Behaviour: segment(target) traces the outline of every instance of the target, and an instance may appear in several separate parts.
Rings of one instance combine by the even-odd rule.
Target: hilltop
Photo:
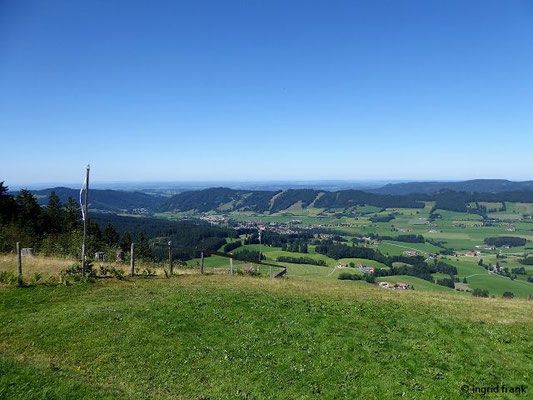
[[[201,276],[189,273],[166,279],[141,279],[52,287],[40,286],[24,289],[12,288],[0,290],[0,319],[4,322],[0,331],[0,393],[3,398],[37,399],[48,398],[108,399],[155,398],[165,399],[342,398],[388,399],[398,397],[414,399],[460,399],[462,385],[527,384],[533,370],[529,357],[533,341],[533,322],[528,301],[455,297],[447,294],[415,292],[391,292],[355,282],[270,281],[265,279],[222,275]],[[488,399],[515,398],[489,395]]]

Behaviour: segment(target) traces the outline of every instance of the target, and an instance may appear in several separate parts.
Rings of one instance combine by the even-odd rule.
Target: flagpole
[[[87,233],[88,211],[89,187],[89,179],[90,165],[87,165],[86,171],[85,188],[85,198],[84,211],[82,208],[83,218],[83,235],[82,252],[81,269],[82,277],[85,277],[86,271],[86,243]]]

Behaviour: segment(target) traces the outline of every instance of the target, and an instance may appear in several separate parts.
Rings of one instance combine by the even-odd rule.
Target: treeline
[[[313,238],[313,232],[304,232],[292,234],[281,234],[266,230],[261,232],[261,244],[274,247],[281,247],[283,250],[299,252],[305,252],[301,250],[307,250],[307,246]],[[260,244],[258,231],[255,229],[238,229],[236,232],[237,235],[246,235],[244,242],[245,245],[256,244]]]
[[[244,249],[234,253],[234,256],[239,259],[252,262],[257,262],[260,260],[264,260],[266,259],[265,255],[261,253],[261,255],[259,251]]]
[[[104,211],[113,211],[139,209],[143,208],[149,210],[157,210],[167,199],[163,197],[134,191],[91,189],[90,202],[91,209],[96,209]],[[46,189],[29,191],[36,197],[38,205],[45,206],[51,193],[54,192],[62,203],[66,203],[69,198],[76,199],[79,195],[79,189],[75,189],[63,187],[55,187]],[[19,193],[13,193],[16,195]]]
[[[22,190],[15,196],[8,194],[8,187],[4,186],[4,182],[0,182],[0,251],[5,252],[14,250],[16,242],[20,242],[25,247],[31,247],[38,251],[42,248],[52,247],[51,239],[56,237],[62,246],[70,249],[73,240],[71,233],[80,233],[81,225],[79,215],[79,208],[76,202],[71,198],[63,205],[53,191],[50,196],[46,207],[42,208],[38,203],[36,198],[30,191]],[[91,242],[93,235],[99,228],[96,224],[90,223],[88,229]]]
[[[520,260],[520,264],[521,263],[525,265],[533,265],[533,256],[527,256]]]
[[[397,195],[373,193],[356,190],[327,191],[310,189],[293,189],[284,191],[237,190],[221,187],[201,190],[187,191],[168,198],[143,193],[112,190],[92,190],[91,207],[95,209],[116,211],[120,210],[143,209],[151,212],[176,210],[185,211],[197,210],[203,212],[219,209],[223,206],[225,210],[248,210],[258,212],[275,212],[284,210],[299,202],[304,209],[312,204],[317,207],[329,209],[353,207],[359,205],[368,205],[383,208],[424,208],[427,201],[435,201],[433,212],[438,209],[451,211],[475,213],[485,216],[489,211],[480,202],[502,202],[502,207],[498,210],[505,210],[505,202],[533,203],[533,191],[513,191],[494,193],[472,193],[443,190],[433,194],[413,194]],[[45,205],[47,197],[53,190],[62,202],[66,203],[69,197],[76,198],[78,190],[61,188],[47,189],[33,192],[39,196],[37,202],[41,205]],[[374,222],[390,222],[392,216],[373,216]],[[475,207],[468,206],[475,203]]]
[[[350,246],[327,239],[329,240],[324,240],[319,244],[314,247],[316,252],[337,260],[343,258],[361,258],[373,260],[384,263],[389,259],[378,251],[368,247]]]
[[[381,216],[375,215],[370,217],[369,220],[374,223],[380,223],[378,222],[385,223],[389,222],[394,219],[396,215],[393,213],[383,216]]]
[[[403,242],[408,243],[425,243],[425,238],[421,235],[408,234],[406,235],[399,235],[395,237],[387,236],[383,236],[375,235],[375,238],[381,240],[386,240]]]
[[[484,242],[490,246],[500,247],[504,246],[513,247],[518,247],[523,246],[527,243],[527,239],[519,237],[507,236],[503,236],[499,237],[493,237],[485,238]]]
[[[279,256],[277,259],[278,262],[284,262],[300,264],[308,264],[320,266],[327,266],[326,262],[323,260],[319,260],[309,257],[299,257],[283,256]]]
[[[8,252],[14,250],[16,242],[20,242],[23,247],[29,247],[45,255],[68,256],[81,258],[82,226],[81,213],[78,205],[72,198],[68,198],[66,202],[62,203],[57,195],[52,191],[45,206],[41,207],[38,203],[36,198],[30,191],[22,190],[15,196],[8,194],[8,189],[1,181],[0,186],[0,252]],[[106,224],[103,230],[93,219],[88,219],[87,230],[87,253],[89,257],[96,252],[113,253],[115,249],[121,249],[128,250],[132,240],[131,234],[126,233],[121,237],[112,224]],[[141,232],[137,237],[139,257],[143,258],[149,254],[149,246],[146,238]],[[116,254],[112,254],[113,259]]]
[[[234,242],[226,244],[223,249],[225,253],[228,253],[242,246],[242,241],[240,240]]]
[[[444,190],[426,198],[435,201],[435,205],[431,211],[431,213],[438,209],[445,210],[468,213],[476,213],[486,217],[487,211],[486,207],[479,204],[481,202],[490,202],[492,203],[501,202],[503,207],[499,210],[506,210],[505,202],[529,203],[533,202],[533,191],[514,191],[494,193],[475,193],[457,192],[448,190]],[[468,205],[472,203],[476,204],[476,208],[470,208]]]
[[[175,250],[173,257],[184,260],[199,256],[201,249],[216,250],[227,243],[225,237],[238,237],[235,230],[213,226],[201,221],[172,221],[154,218],[139,218],[122,216],[106,213],[98,213],[92,212],[88,221],[87,255],[91,257],[97,252],[104,252],[108,260],[115,259],[117,251],[129,252],[132,241],[136,244],[135,251],[139,259],[157,260],[168,259],[168,240],[172,241]],[[81,257],[82,227],[80,207],[71,197],[64,204],[52,190],[45,207],[41,207],[32,193],[23,189],[15,196],[10,195],[6,186],[1,181],[0,186],[0,252],[12,252],[17,241],[25,247],[32,247],[34,251],[47,255]]]

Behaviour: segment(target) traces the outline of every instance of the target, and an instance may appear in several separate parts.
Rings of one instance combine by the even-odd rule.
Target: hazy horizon
[[[375,189],[390,184],[405,183],[428,182],[462,182],[478,179],[405,179],[401,180],[373,179],[348,180],[344,179],[298,180],[281,179],[273,180],[263,179],[265,180],[192,180],[170,181],[97,181],[91,180],[90,188],[97,189],[134,190],[147,190],[156,189],[160,190],[183,189],[192,190],[213,187],[225,187],[237,189],[288,188],[334,188]],[[4,184],[9,187],[9,191],[17,191],[22,189],[39,190],[57,187],[65,187],[75,189],[81,188],[83,181],[78,182],[69,182],[65,181],[53,182],[12,183],[5,181]],[[526,182],[526,180],[517,180],[501,178],[478,178],[484,180],[497,180],[501,179],[513,182]]]

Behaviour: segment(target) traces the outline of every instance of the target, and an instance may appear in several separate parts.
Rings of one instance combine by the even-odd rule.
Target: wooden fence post
[[[200,270],[201,274],[204,274],[204,254],[205,253],[201,252],[201,261]]]
[[[233,258],[230,258],[230,275],[233,275]]]
[[[21,251],[20,242],[17,242],[16,245],[17,256],[18,270],[18,281],[20,285],[22,282],[22,264]]]
[[[270,266],[270,278],[272,281],[273,277],[273,273],[272,266]]]
[[[132,241],[131,245],[130,256],[130,273],[133,278],[134,275],[134,266],[135,262],[134,258],[134,244]]]
[[[172,245],[172,241],[170,241],[168,242],[169,250],[169,256],[170,270],[170,274],[173,274],[173,256]]]

